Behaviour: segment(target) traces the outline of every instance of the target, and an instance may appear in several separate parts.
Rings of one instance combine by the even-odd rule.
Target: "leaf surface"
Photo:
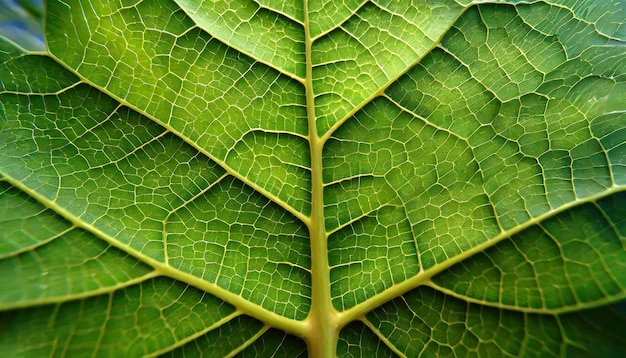
[[[0,353],[4,356],[76,355],[333,356],[610,356],[626,350],[626,341],[617,333],[626,329],[626,189],[626,5],[623,1],[471,2],[436,0],[404,1],[202,1],[198,0],[89,3],[51,0],[46,3],[45,51],[30,51],[0,37],[0,273]]]

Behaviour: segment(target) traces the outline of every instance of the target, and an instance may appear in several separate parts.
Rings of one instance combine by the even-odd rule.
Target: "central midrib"
[[[324,142],[317,133],[315,107],[315,94],[313,90],[312,71],[312,40],[310,34],[307,0],[304,0],[304,20],[306,71],[305,85],[309,143],[311,164],[311,216],[307,224],[310,238],[311,252],[312,296],[311,310],[307,319],[307,333],[306,340],[310,357],[335,357],[338,334],[337,319],[338,315],[331,302],[330,279],[327,244],[327,237],[324,227],[324,207],[322,165],[322,152]]]

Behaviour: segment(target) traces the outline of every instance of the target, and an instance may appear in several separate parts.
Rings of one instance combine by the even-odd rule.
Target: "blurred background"
[[[45,49],[43,34],[43,0],[0,0],[0,36],[8,39],[28,51],[41,51]]]

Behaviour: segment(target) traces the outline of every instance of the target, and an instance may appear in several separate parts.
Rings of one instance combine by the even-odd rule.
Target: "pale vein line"
[[[53,304],[61,304],[71,300],[77,300],[113,293],[121,289],[135,285],[160,276],[162,275],[156,270],[143,275],[115,285],[103,287],[98,289],[72,294],[41,298],[26,300],[20,300],[8,305],[0,305],[0,311],[8,310]]]
[[[242,312],[263,322],[272,322],[274,327],[295,335],[302,336],[307,329],[305,321],[300,321],[284,317],[269,310],[225,289],[220,286],[188,273],[172,269],[167,264],[148,256],[137,250],[123,243],[83,220],[31,188],[14,178],[9,176],[0,169],[0,175],[4,176],[6,181],[10,184],[21,190],[45,206],[51,209],[77,227],[85,229],[109,244],[127,253],[131,256],[153,267],[155,271],[143,277],[151,278],[162,275],[180,281],[204,291],[236,307]],[[24,301],[17,304],[22,305]]]
[[[110,294],[107,304],[106,312],[103,324],[100,327],[100,331],[93,350],[92,357],[97,357],[100,352],[102,342],[106,333],[106,328],[110,321],[111,317],[111,310],[113,303],[113,294]]]
[[[281,199],[250,180],[232,168],[224,161],[219,159],[197,144],[194,140],[173,128],[168,124],[137,107],[104,88],[97,85],[89,81],[76,71],[68,66],[59,59],[50,54],[51,57],[65,68],[94,88],[116,100],[121,104],[144,116],[163,127],[168,131],[174,134],[186,143],[213,161],[224,169],[228,173],[270,200],[282,207],[304,223],[308,223],[310,219],[307,215],[303,214]]]
[[[270,327],[266,325],[255,334],[247,340],[241,345],[225,355],[224,357],[227,358],[234,357],[238,354],[240,353],[246,348],[250,346],[257,340],[266,332],[268,331]]]
[[[259,9],[263,9],[269,12],[272,12],[281,15],[290,20],[298,24],[304,26],[303,22],[290,15],[283,11],[266,6],[260,3],[256,0],[252,2],[256,3],[259,8]]]
[[[27,252],[36,250],[38,248],[43,246],[68,233],[72,231],[77,227],[71,225],[70,227],[57,233],[46,239],[39,241],[35,243],[18,249],[5,254],[0,255],[0,261],[8,258],[15,257]],[[39,212],[37,215],[40,215],[48,209]]]
[[[353,109],[347,113],[344,117],[340,119],[327,130],[321,137],[322,143],[325,143],[333,134],[340,127],[366,105],[372,101],[375,98],[383,94],[386,89],[390,86],[398,79],[408,72],[426,56],[432,52],[432,50],[439,46],[440,42],[447,33],[447,31],[444,31],[437,40],[432,42],[431,46],[425,50],[422,56],[418,56],[413,63],[408,64],[405,69],[389,79],[386,83],[381,86],[369,96],[363,99],[361,103],[355,105]],[[461,11],[455,19],[452,19],[451,23],[455,23],[458,18],[463,15],[467,7]]]
[[[79,80],[71,84],[65,86],[56,91],[52,92],[30,92],[20,91],[8,90],[0,91],[0,94],[11,94],[29,96],[58,96],[76,87],[80,86],[83,82]],[[26,55],[31,56],[31,53]],[[38,55],[37,53],[32,55]],[[19,58],[16,57],[12,59]],[[45,54],[40,54],[43,55]],[[46,57],[48,56],[43,56]]]
[[[327,231],[326,234],[329,237],[347,227],[351,226],[355,223],[360,221],[378,212],[384,208],[399,208],[404,206],[400,204],[395,204],[392,202],[399,198],[394,198],[384,203],[383,203],[378,207],[365,211],[360,215],[356,217],[352,218],[348,221],[331,230]]]
[[[382,335],[382,332],[375,327],[367,318],[363,317],[360,321],[373,332],[387,347],[400,357],[402,358],[406,358],[407,356],[401,351],[386,337]]]
[[[506,304],[479,299],[466,295],[458,293],[452,290],[439,285],[431,281],[426,281],[422,285],[430,287],[440,292],[465,302],[499,309],[526,313],[550,315],[557,315],[570,312],[575,312],[587,309],[604,306],[622,299],[626,298],[626,290],[623,290],[620,294],[608,296],[589,302],[581,302],[563,307],[555,308],[541,308],[525,307]]]
[[[252,53],[240,47],[228,42],[229,39],[222,39],[219,37],[212,34],[195,20],[193,15],[184,7],[179,4],[180,9],[195,23],[197,27],[210,36],[216,40],[222,43],[229,48],[237,51],[253,59],[257,62],[265,65],[292,79],[297,81],[302,84],[305,84],[305,79],[300,77],[294,73],[285,70],[281,67],[275,65],[269,62],[263,60],[259,58]]]
[[[169,222],[171,216],[181,209],[185,207],[206,193],[230,175],[227,173],[221,176],[211,183],[187,200],[186,200],[181,204],[177,207],[171,210],[162,221],[162,236],[164,252],[164,264],[169,267],[169,257],[167,245],[168,245],[167,236],[168,238],[168,233],[166,227]]]
[[[336,29],[342,27],[346,22],[350,20],[352,16],[356,14],[360,9],[368,3],[370,3],[370,0],[365,0],[360,4],[352,11],[350,15],[345,17],[342,21],[327,29],[323,31],[319,34],[314,37],[310,38],[311,42],[314,42],[324,36],[330,33]]]
[[[394,285],[382,292],[340,313],[338,320],[344,324],[360,317],[375,308],[422,285],[428,284],[432,277],[446,270],[454,265],[482,252],[504,240],[529,228],[545,220],[567,211],[573,208],[586,203],[592,203],[606,197],[622,192],[626,191],[626,186],[614,186],[601,193],[582,199],[575,200],[563,205],[556,209],[547,212],[508,230],[502,232],[493,238],[475,246],[450,259],[435,265],[400,283]]]
[[[163,355],[183,346],[188,343],[193,341],[197,339],[211,331],[220,327],[238,317],[243,313],[235,310],[234,312],[230,314],[223,317],[209,326],[202,329],[184,338],[177,340],[175,344],[158,350],[146,355],[146,357],[157,357]]]

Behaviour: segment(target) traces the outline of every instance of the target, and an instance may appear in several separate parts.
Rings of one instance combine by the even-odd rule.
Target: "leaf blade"
[[[48,9],[48,53],[29,53],[2,41],[0,82],[1,268],[27,268],[19,278],[24,284],[0,294],[3,319],[11,320],[11,332],[0,346],[7,352],[70,352],[92,342],[103,352],[116,349],[107,340],[121,330],[144,329],[147,335],[126,345],[139,354],[196,353],[235,334],[224,353],[299,355],[319,343],[317,328],[338,336],[337,354],[462,354],[557,355],[589,352],[604,341],[607,354],[620,351],[625,343],[611,334],[584,333],[601,319],[614,318],[613,332],[622,329],[625,322],[612,305],[625,299],[623,210],[624,174],[625,72],[623,3],[539,2],[460,3],[429,1],[401,5],[378,2],[310,3],[310,14],[299,3],[268,1],[256,3],[176,3],[100,4],[50,1]],[[66,313],[128,302],[130,311],[112,320]],[[48,324],[35,316],[73,319],[56,332],[47,327],[35,338],[27,330]],[[220,315],[177,323],[176,317],[198,314],[194,301],[204,310],[231,307]],[[167,307],[178,300],[187,308],[171,311]],[[318,309],[320,300],[333,303],[326,311]],[[168,286],[185,293],[168,295]],[[10,276],[0,286],[10,287]]]

